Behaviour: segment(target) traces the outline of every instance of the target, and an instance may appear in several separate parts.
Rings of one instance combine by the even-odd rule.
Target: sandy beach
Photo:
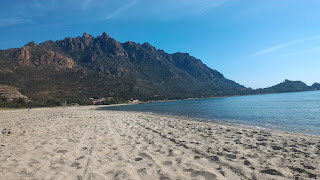
[[[1,179],[79,179],[159,179],[163,180],[188,179],[288,179],[320,179],[320,137],[316,137],[261,129],[253,129],[217,123],[211,123],[199,122],[180,118],[132,112],[102,111],[99,106],[87,106],[85,107],[50,108],[42,108],[14,110],[0,110],[0,169]]]

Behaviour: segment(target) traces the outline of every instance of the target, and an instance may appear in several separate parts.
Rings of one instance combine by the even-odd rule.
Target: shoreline
[[[305,136],[320,138],[320,135],[307,134],[291,131],[279,130],[265,127],[257,126],[246,124],[237,123],[229,122],[221,120],[215,119],[214,120],[210,119],[192,118],[184,116],[174,115],[168,115],[157,113],[150,112],[130,111],[125,111],[123,112],[140,113],[148,115],[149,114],[166,118],[170,118],[183,119],[187,121],[201,122],[204,123],[213,124],[217,124],[221,125],[230,126],[238,128],[244,128],[254,130],[264,130],[279,133],[291,134]],[[110,110],[113,111],[115,110]]]
[[[194,100],[205,99],[210,99],[221,98],[236,97],[247,96],[264,95],[276,94],[291,93],[298,93],[305,92],[320,91],[320,90],[310,90],[306,91],[301,91],[285,92],[280,92],[270,93],[254,94],[237,95],[223,96],[204,97],[202,98],[189,98],[183,99],[167,100],[157,100],[143,101],[140,103],[136,103],[139,104],[156,103],[161,102],[184,101]],[[129,104],[128,105],[135,105],[133,104],[127,103]],[[124,104],[122,105],[126,105],[127,104]]]
[[[122,112],[139,113],[147,115],[153,115],[168,118],[172,118],[183,119],[189,121],[199,122],[211,124],[216,124],[230,126],[241,128],[244,128],[254,130],[262,130],[271,131],[279,133],[291,134],[298,135],[314,137],[320,138],[320,135],[307,134],[305,133],[290,131],[274,129],[260,126],[253,126],[255,125],[237,123],[224,121],[223,120],[213,119],[194,118],[178,115],[169,115],[158,113],[149,112],[137,111],[119,111],[117,112]],[[93,109],[104,111],[117,111],[115,110],[105,110],[100,108],[105,108],[115,106],[136,105],[134,104],[112,104],[110,105],[96,105],[76,106],[71,106],[63,107],[65,106],[49,107],[36,107],[31,109],[42,109],[53,108],[51,109],[60,108],[65,108],[90,107]],[[3,111],[15,112],[18,111],[29,111],[29,108],[7,108],[1,109],[0,107],[0,112]]]
[[[150,114],[165,117],[169,117],[167,118],[173,117],[190,120],[191,121],[201,122],[208,123],[215,123],[229,126],[233,126],[238,127],[252,129],[263,129],[268,131],[272,131],[285,133],[290,134],[295,134],[308,136],[315,137],[320,137],[320,133],[319,135],[303,133],[304,132],[298,132],[287,130],[282,130],[265,127],[252,125],[248,124],[224,121],[224,120],[215,119],[195,118],[185,116],[181,115],[173,115],[157,113],[152,112],[134,111],[129,111],[131,110],[125,111],[119,110],[120,111],[118,112],[123,112],[142,113],[147,115]],[[109,108],[107,107],[111,105],[106,105],[108,106],[104,106],[99,110],[112,111],[118,111],[118,110],[112,110],[102,109],[105,108]],[[134,104],[122,104],[118,106],[127,105],[136,105]]]
[[[250,125],[251,124],[245,124],[230,122],[225,121],[216,119],[212,119],[194,118],[178,115],[169,115],[158,113],[151,112],[135,111],[118,111],[120,112],[121,112],[141,113],[146,115],[150,114],[163,117],[172,118],[178,118],[192,121],[199,122],[214,124],[218,124],[222,125],[231,126],[242,128],[253,129],[251,130],[258,129],[272,131],[280,133],[292,134],[306,136],[315,137],[319,137],[320,139],[320,135],[308,134],[306,133],[283,130],[274,129],[266,127]],[[73,106],[69,106],[43,107],[35,107],[31,109],[42,109],[53,108],[51,109],[58,108],[65,108],[90,107],[94,109],[104,110],[100,108],[105,108],[115,106],[138,105],[136,104],[127,104],[121,103],[123,104],[100,105],[95,105]],[[25,111],[29,111],[29,108],[0,108],[0,114],[2,110],[3,111],[8,111],[13,112],[27,110]],[[107,111],[116,111],[118,110],[105,110]],[[226,96],[229,97],[234,97],[232,96]],[[155,103],[157,102],[153,102],[151,103]],[[192,100],[194,99],[189,99]],[[163,101],[166,102],[168,101]],[[145,103],[140,103],[143,104]]]
[[[312,136],[237,126],[214,122],[203,122],[181,117],[125,111],[111,111],[101,110],[104,106],[79,106],[77,107],[53,108],[39,108],[10,111],[2,110],[0,118],[1,139],[0,154],[0,171],[5,179],[78,179],[195,179],[308,179],[315,179],[320,177],[320,138]]]

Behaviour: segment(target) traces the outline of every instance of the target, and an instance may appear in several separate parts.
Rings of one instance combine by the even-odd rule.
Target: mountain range
[[[253,90],[226,78],[219,71],[209,68],[200,60],[186,53],[176,53],[170,54],[147,43],[140,44],[130,41],[120,43],[105,33],[96,37],[85,33],[80,37],[73,38],[69,37],[62,40],[44,42],[37,45],[35,42],[30,42],[23,47],[4,50],[0,50],[0,84],[16,87],[22,93],[34,101],[44,102],[49,99],[61,102],[65,101],[86,104],[89,98],[94,99],[104,97],[111,103],[125,102],[129,99],[138,99],[143,101],[154,100],[179,99],[238,95],[300,91],[320,89],[320,84],[316,83],[312,86],[308,86],[302,82],[286,80],[278,85],[269,88]]]

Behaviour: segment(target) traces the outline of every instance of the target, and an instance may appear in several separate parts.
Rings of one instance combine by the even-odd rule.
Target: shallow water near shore
[[[106,107],[105,110],[130,111],[146,112],[167,115],[180,116],[189,118],[207,120],[209,121],[216,120],[229,123],[253,126],[277,130],[320,136],[320,91],[310,91],[308,92],[300,92],[290,93],[272,94],[245,96],[229,97],[206,99],[188,100],[180,101],[162,102],[145,104],[129,105]]]

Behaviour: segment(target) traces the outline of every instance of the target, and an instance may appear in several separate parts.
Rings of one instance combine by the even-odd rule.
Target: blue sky
[[[310,0],[205,0],[97,0],[0,0],[0,49],[20,47],[31,41],[38,43],[48,40],[56,40],[71,37],[81,36],[85,31],[95,36],[105,32],[120,42],[124,42],[129,40],[141,43],[148,42],[157,48],[163,49],[169,53],[180,52],[187,52],[191,55],[202,60],[208,66],[221,72],[228,78],[252,88],[262,88],[277,84],[285,79],[296,80],[301,80],[310,85],[315,82],[320,82],[320,1]]]

